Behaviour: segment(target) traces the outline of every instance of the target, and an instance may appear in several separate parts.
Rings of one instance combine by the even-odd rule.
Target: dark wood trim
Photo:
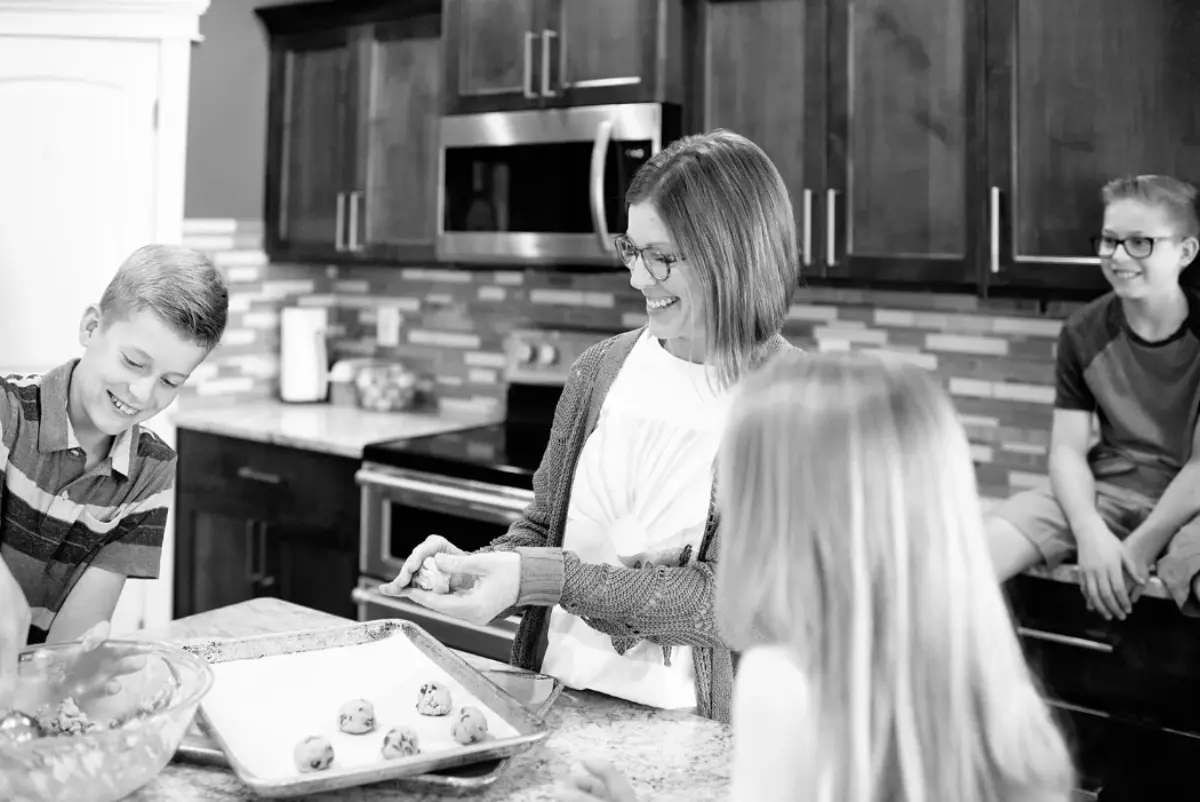
[[[284,142],[286,107],[287,64],[288,54],[285,49],[272,44],[269,54],[269,71],[267,95],[267,117],[265,129],[265,176],[263,217],[265,233],[264,246],[268,253],[276,253],[284,246],[286,232],[282,231],[283,220],[284,164],[286,153]]]
[[[827,277],[828,267],[825,261],[825,188],[829,186],[829,135],[832,116],[830,97],[830,17],[829,4],[837,0],[809,0],[806,7],[805,26],[805,54],[804,101],[806,106],[804,143],[807,152],[803,165],[805,188],[812,190],[811,227],[811,265],[801,265],[801,281],[811,277]],[[803,240],[803,197],[791,199],[797,210],[797,218],[800,222],[798,236]]]
[[[274,36],[314,32],[328,29],[332,25],[344,27],[392,21],[429,14],[441,14],[442,0],[356,0],[349,2],[334,0],[317,0],[308,2],[259,7],[253,11],[269,33]]]

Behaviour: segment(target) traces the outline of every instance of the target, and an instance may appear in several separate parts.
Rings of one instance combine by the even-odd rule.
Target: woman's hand
[[[394,596],[400,596],[402,590],[408,590],[410,582],[427,558],[440,554],[460,555],[465,553],[440,535],[430,535],[414,549],[405,562],[396,578],[390,582],[379,586],[379,591],[385,595]],[[452,578],[451,585],[453,589],[455,583]]]
[[[556,790],[556,798],[561,802],[636,802],[636,794],[627,779],[607,761],[599,760],[585,759],[582,765],[583,773],[570,775]]]
[[[12,705],[18,682],[18,658],[26,643],[31,620],[31,612],[23,591],[9,571],[4,561],[0,558],[0,714],[7,712]]]
[[[404,588],[396,594],[410,599],[430,609],[479,625],[487,624],[516,603],[520,589],[521,557],[516,552],[487,552],[476,554],[459,554],[437,553],[434,558],[439,569],[457,579],[452,579],[450,594],[439,594],[413,588]]]

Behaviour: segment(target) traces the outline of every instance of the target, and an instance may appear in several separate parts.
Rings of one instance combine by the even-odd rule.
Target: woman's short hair
[[[625,195],[628,204],[652,203],[685,258],[685,266],[693,270],[704,295],[706,348],[722,382],[732,384],[749,368],[755,347],[777,334],[783,327],[799,276],[799,249],[792,205],[781,175],[762,149],[744,137],[724,129],[678,139],[655,155],[636,174]]]

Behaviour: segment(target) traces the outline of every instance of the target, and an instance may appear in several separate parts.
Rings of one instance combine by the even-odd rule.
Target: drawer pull
[[[1111,644],[1080,638],[1023,627],[1018,627],[1018,632],[1021,636],[1088,650],[1106,654],[1110,654],[1115,650]]]
[[[269,473],[261,472],[247,466],[238,467],[237,476],[242,479],[273,485],[279,485],[283,482],[278,475]]]

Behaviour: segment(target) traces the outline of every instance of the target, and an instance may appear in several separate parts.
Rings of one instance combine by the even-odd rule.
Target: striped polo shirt
[[[0,539],[0,555],[24,591],[32,612],[31,642],[40,642],[80,576],[90,564],[132,578],[154,578],[158,575],[163,535],[174,481],[176,453],[150,430],[135,426],[114,439],[107,458],[85,471],[86,455],[77,440],[68,417],[68,390],[76,359],[41,375],[0,377]]]

